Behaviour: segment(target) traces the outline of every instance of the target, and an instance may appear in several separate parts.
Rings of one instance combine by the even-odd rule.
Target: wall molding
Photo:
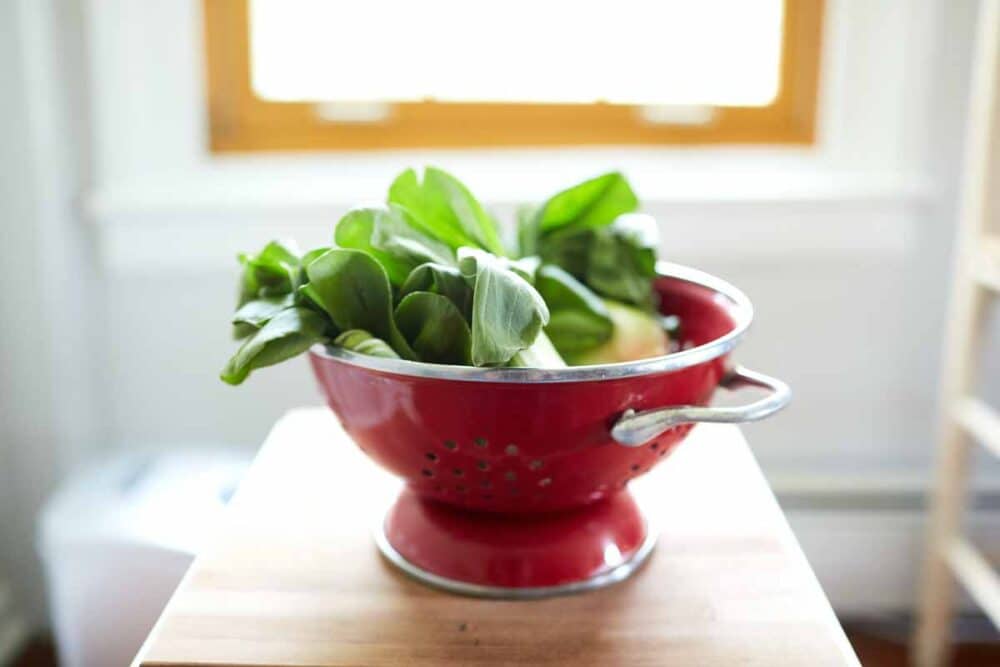
[[[918,595],[918,585],[926,533],[926,521],[922,512],[915,510],[878,511],[874,510],[826,510],[814,508],[786,510],[786,516],[812,568],[839,616],[865,616],[904,612],[913,609]],[[976,544],[989,553],[1000,553],[1000,512],[979,512],[970,517],[970,531]],[[962,591],[960,598],[961,610],[974,611],[975,606]]]
[[[931,485],[926,475],[901,474],[804,476],[771,474],[770,482],[780,505],[807,558],[839,616],[868,616],[908,612],[914,608],[926,538],[927,523],[924,510]],[[974,480],[970,486],[971,499],[968,526],[974,542],[987,553],[1000,554],[1000,479],[983,478]],[[978,609],[961,591],[960,608],[970,612]]]
[[[757,191],[753,194],[732,190],[725,192],[722,178],[718,192],[711,193],[694,188],[644,199],[643,208],[661,222],[664,254],[681,262],[722,259],[743,262],[811,262],[817,260],[854,261],[866,258],[902,260],[912,236],[912,226],[927,218],[922,213],[929,201],[926,189],[911,181],[908,187],[901,182],[825,184],[822,188],[803,187]],[[176,270],[229,270],[236,252],[261,245],[274,237],[297,239],[304,246],[328,243],[334,224],[344,212],[365,199],[345,200],[338,194],[310,188],[294,189],[242,186],[232,190],[217,185],[164,192],[142,188],[98,191],[82,201],[83,214],[95,226],[104,266],[125,271]],[[517,198],[487,200],[502,219],[513,219]]]

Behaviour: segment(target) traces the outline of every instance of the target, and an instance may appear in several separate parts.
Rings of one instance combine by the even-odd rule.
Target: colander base
[[[470,511],[422,498],[409,490],[404,490],[375,533],[376,543],[385,558],[409,576],[425,584],[457,594],[501,599],[531,599],[583,592],[620,582],[635,573],[653,550],[657,532],[649,529],[646,521],[630,494],[626,490],[604,501],[575,510],[543,515],[501,515]]]

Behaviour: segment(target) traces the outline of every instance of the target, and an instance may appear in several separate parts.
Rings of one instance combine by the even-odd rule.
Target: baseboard
[[[918,595],[918,583],[926,538],[925,495],[921,489],[907,489],[896,486],[887,490],[833,490],[827,488],[810,491],[800,488],[786,494],[779,489],[777,495],[792,528],[836,611],[842,616],[862,616],[911,612]],[[978,494],[967,523],[973,542],[987,553],[1000,553],[1000,512],[990,510],[1000,505],[1000,495],[988,492]],[[962,593],[959,609],[975,611],[975,605]]]

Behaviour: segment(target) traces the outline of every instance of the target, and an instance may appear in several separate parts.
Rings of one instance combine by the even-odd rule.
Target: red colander
[[[483,368],[429,364],[360,355],[340,348],[316,346],[309,357],[328,403],[359,447],[381,465],[407,482],[377,534],[378,546],[390,561],[417,579],[455,592],[506,598],[538,597],[593,588],[627,578],[650,553],[656,537],[626,486],[666,457],[698,422],[744,422],[764,418],[785,406],[791,394],[784,382],[728,364],[728,354],[743,336],[752,319],[752,305],[743,293],[720,279],[686,267],[661,262],[655,283],[664,313],[681,317],[683,338],[680,352],[629,363],[555,369]],[[751,384],[769,390],[767,398],[741,407],[706,407],[717,387],[734,388]]]

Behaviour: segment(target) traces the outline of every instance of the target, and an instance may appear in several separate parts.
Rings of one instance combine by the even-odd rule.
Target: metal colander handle
[[[678,424],[703,422],[710,423],[741,423],[763,419],[785,407],[791,399],[791,391],[788,385],[780,380],[736,365],[720,382],[720,386],[732,391],[747,386],[755,386],[769,390],[770,394],[761,400],[739,407],[717,407],[679,406],[659,408],[639,412],[629,409],[617,421],[611,429],[613,439],[624,446],[637,447]]]

